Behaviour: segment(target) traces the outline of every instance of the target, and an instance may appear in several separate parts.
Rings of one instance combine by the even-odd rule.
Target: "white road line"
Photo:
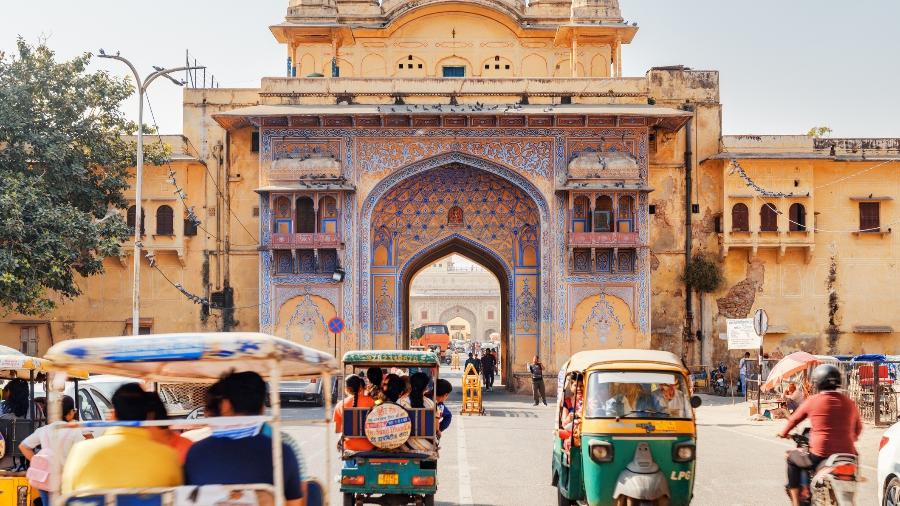
[[[770,438],[745,433],[734,429],[713,425],[709,425],[703,424],[704,427],[712,427],[721,430],[760,440],[786,448],[791,448],[795,446],[779,439],[776,439],[774,435]],[[877,473],[877,468],[871,466],[859,463],[858,466]]]
[[[467,459],[467,450],[465,430],[462,416],[457,416],[458,423],[455,427],[457,440],[457,455],[458,477],[458,504],[462,506],[472,506],[474,502],[472,497],[471,482],[469,467]]]

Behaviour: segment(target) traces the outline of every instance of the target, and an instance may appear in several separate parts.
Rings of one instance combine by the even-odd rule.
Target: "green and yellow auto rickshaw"
[[[667,506],[688,505],[692,500],[696,450],[696,428],[693,409],[700,405],[700,397],[691,397],[687,370],[676,356],[664,351],[619,349],[587,351],[575,354],[563,367],[552,468],[552,484],[557,487],[559,505],[570,505],[580,502],[593,506],[650,505]]]

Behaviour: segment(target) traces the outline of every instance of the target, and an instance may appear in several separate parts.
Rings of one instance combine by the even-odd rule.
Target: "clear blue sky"
[[[719,70],[725,134],[804,133],[813,125],[830,125],[835,136],[900,137],[900,35],[900,3],[896,0],[756,0],[748,3],[725,0],[620,0],[624,18],[639,23],[640,29],[633,44],[624,49],[624,73],[630,76],[643,75],[650,66],[682,64],[691,68]],[[189,49],[225,87],[254,87],[262,76],[283,75],[284,53],[266,27],[282,20],[288,0],[235,1],[231,0],[156,0],[152,2],[109,0],[58,1],[32,0],[7,2],[0,20],[0,49],[13,49],[17,33],[33,42],[43,37],[63,58],[95,49],[119,50],[147,72],[152,65],[176,66],[183,63],[185,49]],[[152,86],[150,96],[163,133],[181,132],[180,91],[171,84],[161,80]],[[115,62],[102,61],[95,65],[123,75],[126,69]],[[125,105],[130,113],[136,108],[133,102]]]

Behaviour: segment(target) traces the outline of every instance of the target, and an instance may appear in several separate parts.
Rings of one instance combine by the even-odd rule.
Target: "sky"
[[[900,137],[898,92],[900,79],[900,0],[755,0],[747,3],[728,0],[619,0],[624,18],[640,25],[635,41],[623,50],[623,71],[626,76],[642,76],[652,66],[684,65],[692,69],[719,70],[724,134],[803,134],[814,126],[829,125],[835,137]],[[282,76],[285,68],[284,51],[267,28],[283,19],[288,0],[257,0],[253,2],[229,0],[155,0],[149,3],[124,0],[32,0],[6,2],[0,21],[0,50],[13,50],[17,34],[32,42],[46,40],[62,59],[101,48],[127,56],[146,75],[153,65],[172,67],[183,65],[186,49],[225,87],[256,87],[261,76]],[[181,91],[169,82],[158,79],[149,90],[149,99],[162,133],[181,133]],[[128,69],[120,62],[100,60],[93,66],[124,76]],[[128,114],[136,117],[136,99],[122,105]]]

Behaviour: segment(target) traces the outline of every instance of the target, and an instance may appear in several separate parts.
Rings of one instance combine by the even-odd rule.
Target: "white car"
[[[896,423],[885,431],[881,439],[877,470],[877,477],[879,500],[878,504],[883,505],[896,506],[900,505],[900,423]]]

